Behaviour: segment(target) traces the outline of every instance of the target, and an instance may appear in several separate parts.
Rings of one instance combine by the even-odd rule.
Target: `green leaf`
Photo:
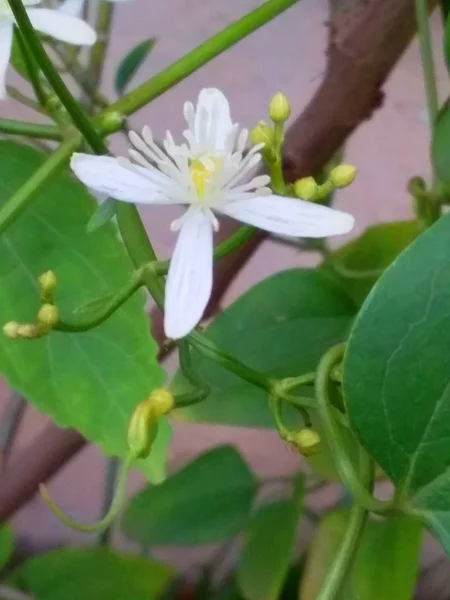
[[[448,0],[444,0],[440,3],[442,4],[443,15],[445,20],[444,37],[443,42],[444,40],[444,55],[448,71],[450,72],[450,19],[449,15],[450,7],[450,3]]]
[[[147,487],[132,499],[124,515],[123,530],[128,537],[142,544],[161,545],[200,545],[223,540],[239,532],[246,524],[257,488],[257,481],[245,462],[232,446],[221,446],[202,455],[159,485]]]
[[[29,79],[28,70],[18,43],[17,41],[16,32],[14,32],[13,38],[13,42],[11,52],[11,63],[17,73],[27,80]]]
[[[150,335],[144,294],[136,294],[105,323],[89,332],[74,334],[55,332],[36,340],[11,340],[3,337],[0,347],[0,370],[13,388],[19,391],[39,410],[45,412],[60,425],[77,429],[88,439],[98,444],[106,454],[123,456],[127,450],[126,434],[130,418],[136,404],[148,396],[153,388],[162,384],[164,375],[156,360],[156,345]],[[113,227],[106,226],[94,233],[87,233],[86,225],[95,208],[95,202],[81,185],[62,173],[53,180],[25,212],[0,238],[0,280],[2,284],[0,303],[0,324],[11,320],[33,322],[39,307],[38,276],[50,268],[56,273],[58,280],[56,299],[63,317],[71,319],[76,308],[95,298],[117,291],[131,277],[132,267],[125,250]],[[16,143],[0,141],[0,205],[4,204],[45,160],[44,155],[28,147]],[[152,455],[142,466],[149,477],[159,481],[163,476],[169,433],[168,423],[162,422]]]
[[[450,552],[450,383],[450,262],[449,258],[450,216],[444,217],[422,235],[395,261],[378,282],[362,308],[350,337],[344,364],[344,385],[347,409],[351,425],[365,447],[396,485],[403,508],[425,518],[440,538],[446,550]]]
[[[383,223],[367,228],[360,237],[343,246],[331,254],[323,266],[335,274],[348,292],[358,305],[362,303],[381,274],[393,261],[419,234],[420,230],[416,221],[401,221],[397,222]]]
[[[116,211],[116,200],[111,198],[107,198],[98,206],[92,216],[89,220],[87,224],[87,232],[93,232],[102,227],[107,223],[111,221],[115,217]]]
[[[290,564],[290,558],[295,541],[299,511],[298,502],[294,499],[288,499],[263,506],[256,514],[249,526],[246,534],[243,548],[237,571],[237,582],[242,594],[246,600],[276,600],[280,595]]]
[[[437,176],[442,183],[450,183],[450,102],[447,100],[439,111],[433,131],[431,147],[431,160]]]
[[[125,89],[140,67],[146,59],[156,44],[156,38],[151,38],[136,45],[123,59],[117,69],[115,80],[115,88],[118,95],[122,95],[124,93]]]
[[[0,529],[0,569],[6,566],[13,554],[14,550],[14,536],[12,530],[9,526],[5,525]]]
[[[345,339],[355,310],[354,306],[342,287],[325,273],[307,269],[292,269],[278,274],[265,280],[254,287],[217,317],[206,333],[208,337],[247,365],[275,376],[293,376],[313,370],[321,356],[330,346]],[[213,363],[194,354],[192,363],[203,379],[210,384],[212,392],[206,401],[182,411],[181,417],[200,422],[227,424],[252,427],[274,427],[273,419],[269,409],[265,393]],[[177,392],[187,391],[189,385],[179,373],[171,386]]]
[[[163,591],[175,574],[171,567],[146,558],[112,551],[105,548],[90,548],[86,549],[70,549],[56,550],[27,561],[12,574],[11,581],[38,600],[152,600],[161,597]]]
[[[337,600],[412,600],[419,567],[422,530],[419,520],[405,516],[397,516],[384,519],[372,519],[367,523],[346,590]],[[348,523],[349,511],[343,510],[328,514],[321,522],[311,547],[301,585],[299,600],[315,600],[327,573],[342,543]]]

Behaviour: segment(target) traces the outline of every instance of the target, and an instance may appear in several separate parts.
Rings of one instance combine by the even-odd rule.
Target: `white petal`
[[[352,215],[316,204],[298,199],[273,195],[257,197],[253,196],[247,197],[244,193],[244,199],[231,201],[219,207],[220,211],[238,220],[267,231],[288,236],[318,238],[348,233],[353,228],[354,220]]]
[[[172,202],[166,195],[166,188],[161,185],[162,179],[146,169],[130,163],[130,169],[120,159],[109,157],[75,153],[71,160],[71,167],[77,177],[89,188],[118,200],[135,203],[154,204],[167,204]],[[161,178],[166,177],[161,174]]]
[[[58,8],[59,11],[69,15],[77,17],[81,17],[85,0],[64,0]]]
[[[0,98],[7,98],[6,87],[6,74],[10,58],[12,46],[13,28],[12,22],[6,19],[1,19],[0,22]]]
[[[170,339],[178,339],[187,335],[199,322],[204,312],[211,294],[212,286],[213,260],[213,227],[210,219],[200,210],[192,210],[186,216],[182,224],[171,261],[167,279],[164,323],[165,333]]]
[[[60,11],[44,8],[29,8],[27,13],[35,29],[56,39],[66,43],[83,46],[83,45],[90,46],[94,44],[97,38],[96,31],[87,23],[79,18]]]
[[[194,134],[200,146],[206,149],[224,150],[229,133],[233,126],[230,115],[230,109],[228,101],[224,94],[220,90],[213,88],[202,89],[199,95],[195,112],[194,129]]]

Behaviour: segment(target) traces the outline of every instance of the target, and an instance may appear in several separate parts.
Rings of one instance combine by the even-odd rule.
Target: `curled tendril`
[[[130,451],[122,463],[120,469],[117,487],[110,507],[106,515],[99,521],[92,523],[80,523],[70,517],[61,510],[54,502],[51,498],[47,489],[43,484],[40,484],[39,489],[41,496],[48,507],[56,516],[61,521],[72,529],[83,532],[98,532],[106,528],[113,522],[120,512],[124,504],[128,474],[131,466],[136,457],[136,451]]]

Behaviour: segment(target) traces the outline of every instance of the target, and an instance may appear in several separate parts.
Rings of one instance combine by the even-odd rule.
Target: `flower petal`
[[[58,10],[43,8],[29,8],[27,13],[35,29],[56,39],[66,43],[83,46],[83,45],[90,46],[94,44],[97,38],[96,32],[88,23],[77,17],[65,13]]]
[[[75,153],[71,160],[71,167],[75,174],[85,185],[98,193],[120,200],[133,203],[156,204],[163,204],[178,203],[170,199],[166,194],[171,181],[162,174],[152,172],[130,163],[129,167],[122,160],[112,157]]]
[[[81,17],[85,0],[65,0],[59,5],[58,10],[68,15],[77,17]]]
[[[185,215],[171,260],[166,286],[166,293],[164,325],[166,335],[172,339],[178,339],[187,335],[199,322],[204,312],[211,294],[212,286],[213,260],[213,228],[211,220],[200,209],[192,210]]]
[[[201,89],[198,98],[194,121],[194,135],[200,147],[206,150],[224,150],[229,133],[233,126],[230,115],[230,109],[228,101],[224,94],[219,90],[215,88]]]
[[[7,98],[6,85],[6,74],[11,54],[13,34],[13,26],[12,22],[6,19],[1,19],[0,22],[0,98]]]
[[[288,236],[318,238],[348,233],[353,228],[354,220],[352,215],[313,203],[297,199],[272,195],[266,196],[252,196],[239,200],[235,200],[220,206],[220,211],[227,215],[251,225],[274,233]]]

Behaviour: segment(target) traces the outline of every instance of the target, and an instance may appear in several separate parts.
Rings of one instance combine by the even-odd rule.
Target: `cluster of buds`
[[[340,164],[331,170],[327,180],[323,184],[318,184],[314,178],[310,176],[298,179],[294,184],[294,193],[299,198],[310,201],[319,201],[323,200],[335,189],[344,188],[352,184],[355,179],[357,174],[357,170],[354,166],[347,164]]]
[[[280,149],[279,146],[283,139],[277,139],[275,132],[275,128],[282,129],[285,122],[289,117],[291,112],[289,101],[283,93],[279,92],[274,95],[269,103],[268,112],[270,118],[273,122],[275,127],[272,127],[264,121],[259,121],[257,125],[250,131],[250,140],[254,145],[263,144],[261,152],[267,162],[273,162],[277,157],[277,153]]]
[[[316,454],[320,451],[321,440],[319,435],[315,430],[310,427],[306,427],[297,432],[290,432],[286,440],[289,443],[301,454],[307,458]]]
[[[11,339],[35,339],[46,335],[57,323],[59,319],[59,312],[57,307],[53,302],[53,293],[55,289],[57,281],[55,275],[51,270],[39,276],[38,281],[40,290],[41,304],[34,323],[21,323],[14,321],[7,322],[3,327],[3,331],[6,336]]]

